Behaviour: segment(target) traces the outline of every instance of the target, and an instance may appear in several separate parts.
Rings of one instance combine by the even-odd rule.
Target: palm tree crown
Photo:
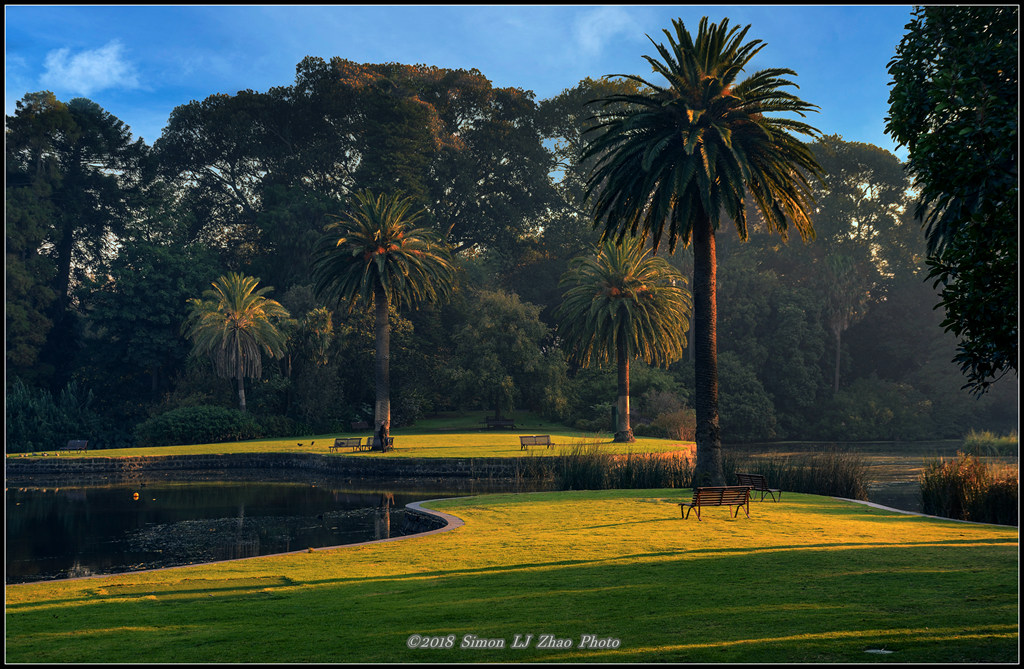
[[[189,299],[191,310],[183,326],[183,331],[193,343],[193,355],[210,355],[219,376],[237,379],[240,408],[245,411],[245,401],[243,378],[258,378],[262,373],[262,357],[264,353],[272,358],[281,356],[284,351],[286,335],[277,326],[278,322],[290,316],[287,310],[276,301],[264,296],[272,287],[256,288],[260,279],[235,273],[230,273],[212,282],[212,288],[203,292],[202,299]]]
[[[558,311],[562,335],[569,344],[572,357],[585,367],[593,362],[601,365],[614,362],[620,342],[629,358],[640,358],[652,364],[667,365],[683,356],[692,304],[685,278],[663,258],[652,255],[639,238],[632,238],[620,247],[605,241],[597,255],[574,259],[559,284],[565,291],[563,302]]]
[[[587,195],[594,198],[596,221],[605,223],[605,236],[652,235],[656,251],[667,226],[670,253],[679,239],[687,246],[694,228],[706,220],[717,230],[721,211],[733,219],[741,239],[747,239],[746,192],[769,229],[787,236],[787,221],[792,220],[803,237],[813,238],[813,229],[805,211],[812,195],[804,172],[817,174],[820,169],[808,147],[788,133],[813,135],[819,131],[798,120],[766,116],[770,113],[803,113],[816,107],[779,88],[796,85],[784,77],[796,74],[791,69],[764,69],[737,83],[736,77],[764,45],[759,39],[743,44],[748,28],[728,27],[728,19],[709,27],[706,16],[700,23],[696,42],[679,19],[674,21],[675,37],[666,29],[669,47],[655,43],[663,62],[644,55],[654,71],[668,80],[663,88],[634,75],[621,75],[647,87],[639,94],[616,94],[594,101],[602,107],[620,105],[615,111],[595,114],[594,138],[583,155],[598,161],[587,183]]]
[[[371,304],[379,290],[387,303],[397,307],[429,301],[437,301],[447,296],[454,281],[454,265],[446,247],[435,233],[428,228],[414,227],[423,211],[410,212],[412,200],[398,195],[373,195],[368,189],[354,195],[351,212],[328,226],[313,265],[314,290],[320,296],[337,301],[349,301],[350,310],[358,296]]]

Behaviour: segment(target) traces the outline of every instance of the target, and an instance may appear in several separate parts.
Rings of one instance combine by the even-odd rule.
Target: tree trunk
[[[692,485],[724,485],[718,409],[717,342],[717,309],[716,280],[717,268],[714,233],[711,228],[710,219],[695,227],[693,234],[694,272],[693,290],[695,363],[696,460]]]
[[[239,400],[240,411],[245,412],[247,411],[244,383],[244,375],[240,367],[237,378],[237,392]]]
[[[375,363],[375,382],[376,390],[375,413],[375,430],[379,433],[383,425],[385,437],[390,431],[390,388],[389,367],[390,347],[389,340],[390,336],[388,314],[388,303],[382,285],[375,288],[374,300],[375,304],[375,336],[376,340]]]
[[[630,391],[629,376],[629,357],[626,350],[624,337],[620,336],[617,345],[617,422],[614,442],[634,442],[635,438],[632,431],[630,421],[630,408],[629,395]]]
[[[835,354],[836,358],[835,360],[834,381],[834,394],[838,393],[839,388],[840,370],[840,361],[841,339],[841,330],[837,327],[833,329],[835,334],[836,344]]]

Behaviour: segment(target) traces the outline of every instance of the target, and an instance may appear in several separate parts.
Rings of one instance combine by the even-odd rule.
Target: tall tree
[[[336,303],[347,301],[350,312],[359,301],[374,306],[376,347],[375,366],[375,430],[389,431],[391,419],[390,396],[390,355],[389,308],[441,300],[449,295],[453,286],[455,268],[446,244],[431,230],[416,226],[423,210],[412,210],[412,199],[394,194],[374,195],[370,190],[353,195],[350,211],[328,226],[313,262],[314,290],[318,296]]]
[[[682,357],[692,309],[692,300],[684,277],[663,258],[652,256],[641,238],[630,238],[617,247],[609,240],[602,244],[597,255],[574,259],[559,285],[565,289],[564,301],[559,310],[561,330],[574,358],[586,367],[591,361],[601,364],[614,360],[617,366],[617,422],[614,441],[634,442],[630,418],[630,360],[640,358],[651,364],[668,365]]]
[[[141,139],[133,141],[130,130],[118,119],[90,100],[78,97],[65,104],[48,91],[30,93],[17,103],[14,117],[7,117],[6,140],[8,243],[15,249],[12,287],[15,298],[12,323],[19,338],[14,361],[41,363],[54,371],[50,381],[56,391],[70,379],[72,355],[76,347],[76,314],[73,303],[74,289],[84,275],[111,251],[117,234],[124,229],[131,217],[133,200],[139,196],[147,150]],[[46,334],[45,343],[36,349],[40,336],[19,337],[25,327],[38,327]],[[37,283],[39,275],[50,279],[45,286]],[[25,274],[23,267],[36,274]]]
[[[825,314],[828,326],[834,336],[835,344],[835,360],[833,382],[833,393],[839,393],[842,334],[865,316],[871,288],[864,284],[863,276],[858,273],[854,264],[848,256],[840,255],[831,255],[825,258],[826,293]]]
[[[291,316],[277,301],[264,297],[271,287],[257,288],[260,279],[231,272],[212,283],[213,288],[204,291],[202,299],[193,298],[188,301],[191,310],[183,326],[184,333],[192,342],[194,355],[208,355],[213,362],[217,374],[222,377],[236,380],[240,411],[246,411],[245,378],[259,378],[262,373],[262,357],[265,352],[270,358],[280,357],[284,352],[286,337],[276,323]]]
[[[766,227],[786,238],[790,220],[805,239],[814,236],[807,209],[811,198],[808,175],[820,172],[809,148],[789,133],[815,135],[817,130],[800,121],[768,114],[793,113],[802,116],[814,106],[783,90],[793,70],[777,68],[761,70],[738,82],[737,77],[764,45],[759,39],[743,43],[750,26],[730,28],[727,19],[711,25],[705,16],[700,22],[695,42],[681,20],[673,20],[675,35],[664,30],[670,46],[655,44],[662,60],[643,56],[669,84],[664,88],[632,75],[618,75],[636,80],[646,88],[638,95],[613,95],[598,102],[604,107],[624,103],[627,109],[597,114],[600,122],[583,157],[599,158],[586,189],[593,201],[596,225],[604,224],[604,236],[622,241],[627,234],[653,237],[655,251],[666,235],[671,253],[679,240],[694,247],[694,316],[697,462],[694,483],[723,483],[718,405],[716,273],[715,235],[722,212],[732,218],[741,239],[747,239],[746,202],[751,201]]]
[[[886,131],[909,150],[908,169],[920,191],[916,215],[924,224],[928,244],[930,276],[942,288],[940,295],[947,317],[941,325],[959,338],[955,361],[960,364],[971,393],[984,394],[992,383],[1018,368],[1018,171],[1017,164],[1019,24],[1018,6],[930,6],[916,8],[887,71],[893,76]]]

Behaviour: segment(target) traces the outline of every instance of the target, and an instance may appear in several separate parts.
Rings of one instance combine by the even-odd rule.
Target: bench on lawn
[[[69,440],[66,446],[57,448],[62,451],[86,451],[88,442],[87,440]]]
[[[514,419],[487,417],[485,418],[488,429],[501,428],[514,429]]]
[[[763,475],[757,474],[737,473],[736,475],[738,484],[742,486],[750,486],[752,490],[761,492],[760,500],[763,500],[766,492],[774,501],[781,499],[781,489],[770,489],[767,484],[766,479]],[[778,498],[777,500],[774,493],[778,493]]]
[[[378,437],[375,436],[367,437],[366,450],[375,450],[377,445]],[[392,436],[386,437],[385,446],[382,450],[385,452],[394,449],[393,443],[394,439],[393,435]]]
[[[751,488],[744,485],[737,486],[698,487],[694,491],[692,499],[688,505],[684,502],[679,503],[682,512],[686,506],[684,519],[688,518],[689,513],[693,508],[697,508],[697,519],[700,520],[700,507],[705,506],[736,506],[734,517],[738,515],[739,508],[743,507],[745,514],[749,519],[749,495]]]
[[[552,449],[554,445],[551,441],[549,435],[534,435],[532,436],[519,436],[521,446],[521,450],[527,450],[527,446],[545,446]]]
[[[333,445],[329,446],[329,451],[334,451],[341,448],[353,448],[353,450],[364,450],[361,437],[352,437],[350,438],[336,438]],[[372,437],[370,437],[368,442],[371,447],[372,445]]]

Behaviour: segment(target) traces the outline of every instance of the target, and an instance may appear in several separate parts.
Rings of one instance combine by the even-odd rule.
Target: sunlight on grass
[[[884,661],[864,651],[871,648],[896,648],[903,662],[1004,661],[1016,658],[1017,528],[965,524],[903,515],[830,498],[788,492],[786,501],[751,504],[751,519],[709,512],[702,522],[681,520],[677,503],[690,498],[688,489],[576,491],[487,495],[430,502],[425,505],[460,517],[466,524],[448,532],[393,541],[85,579],[15,585],[6,587],[8,661],[99,662],[555,662],[559,661],[806,662]],[[521,633],[548,633],[576,640],[584,633],[621,638],[619,649],[503,650],[413,652],[404,643],[411,634],[466,634],[509,639]],[[701,601],[703,616],[724,622],[693,627],[691,606]],[[768,599],[753,603],[736,594],[753,590]],[[344,611],[345,624],[324,626]],[[888,627],[895,618],[903,628]]]

